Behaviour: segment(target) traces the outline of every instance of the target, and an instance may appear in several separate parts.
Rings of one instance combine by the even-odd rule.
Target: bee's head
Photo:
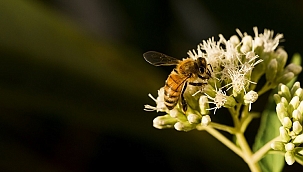
[[[207,66],[206,59],[202,57],[198,57],[196,61],[199,71],[199,72],[203,74],[203,72],[204,74]]]

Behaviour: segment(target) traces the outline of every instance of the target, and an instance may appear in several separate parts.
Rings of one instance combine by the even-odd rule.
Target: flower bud
[[[205,95],[201,96],[200,95],[199,102],[200,112],[202,115],[209,114],[209,109],[208,111],[209,107],[210,109],[207,96],[203,96]]]
[[[295,147],[296,146],[292,143],[289,143],[285,144],[285,150],[288,151],[292,151]]]
[[[203,92],[207,95],[209,95],[209,97],[215,97],[216,96],[216,92],[214,88],[209,84],[204,87]]]
[[[298,96],[299,98],[299,100],[303,100],[303,89],[302,88],[298,88],[294,93],[293,96]]]
[[[303,111],[303,102],[302,100],[297,108],[297,110],[299,110],[302,115]]]
[[[292,151],[287,151],[285,154],[285,160],[288,165],[292,165],[295,161],[294,155]]]
[[[196,114],[191,113],[191,114],[188,115],[187,118],[189,122],[189,123],[194,124],[200,123],[201,119],[201,116]]]
[[[293,130],[295,134],[297,134],[301,133],[302,129],[302,126],[299,121],[295,121],[294,123],[293,121]]]
[[[296,136],[293,141],[294,144],[302,144],[303,142],[303,134],[299,134],[301,135]]]
[[[277,150],[284,151],[285,149],[284,143],[280,141],[273,141],[275,142],[271,143],[271,148],[275,150]]]
[[[247,35],[242,38],[243,45],[247,45],[245,46],[251,47],[252,45],[252,40],[253,40],[251,36]]]
[[[288,102],[291,100],[291,94],[289,89],[286,85],[282,84],[281,83],[280,91],[278,92],[280,96],[285,97]]]
[[[251,50],[250,46],[246,45],[243,44],[240,49],[241,52],[245,54],[246,53],[250,51]]]
[[[283,107],[288,107],[289,104],[287,99],[285,97],[281,97],[281,103],[285,106]]]
[[[255,37],[254,42],[254,46],[257,47],[262,47],[263,45],[263,40],[259,37]]]
[[[258,99],[258,95],[257,92],[256,92],[252,90],[250,91],[246,94],[244,96],[244,103],[246,104],[253,103]]]
[[[288,117],[284,117],[282,123],[283,127],[286,128],[290,129],[292,126],[292,122],[290,118]]]
[[[278,94],[274,94],[273,97],[276,104],[280,103],[281,101],[281,96]]]
[[[288,109],[287,109],[289,114],[293,114],[292,113],[296,108],[297,110],[297,106],[298,107],[300,103],[299,98],[300,97],[296,96],[292,98],[289,104]]]
[[[240,41],[237,35],[232,35],[230,38],[230,42],[234,45],[236,45],[240,43]]]
[[[277,78],[276,83],[281,83],[286,84],[290,81],[292,80],[290,79],[293,79],[295,75],[293,72],[288,72],[286,73],[281,76]]]
[[[173,126],[177,121],[177,119],[173,118],[168,115],[163,115],[165,116],[160,116],[156,117],[153,121],[153,126],[156,128],[161,129],[168,128],[172,128]]]
[[[201,124],[204,126],[208,126],[211,121],[211,119],[209,115],[205,115],[202,117]]]
[[[281,122],[282,123],[284,117],[288,117],[287,109],[285,107],[282,103],[278,103],[276,107],[276,109],[277,115],[279,119]]]
[[[176,118],[182,121],[187,121],[187,120],[186,116],[175,108],[171,110],[170,111],[169,113],[171,117]]]
[[[291,95],[295,95],[294,94],[297,90],[298,89],[300,88],[300,82],[295,82],[292,87],[291,90]]]
[[[289,142],[291,138],[290,137],[288,134],[287,130],[282,126],[279,128],[280,132],[280,137],[282,142]]]
[[[292,113],[293,122],[294,121],[299,121],[297,122],[302,123],[303,122],[303,118],[302,113],[298,110],[294,110]]]
[[[278,49],[277,49],[275,53],[277,62],[278,62],[278,70],[281,71],[283,70],[285,65],[287,61],[288,56],[285,50],[281,48],[280,48]]]
[[[284,73],[290,72],[294,73],[295,76],[299,74],[302,70],[302,67],[296,64],[292,63],[288,65],[287,65],[284,71]]]
[[[179,131],[189,131],[195,129],[196,125],[195,124],[191,124],[187,121],[185,122],[179,122],[175,123],[174,128]]]
[[[265,72],[266,80],[269,81],[273,81],[275,79],[277,72],[277,70],[278,66],[277,61],[276,59],[272,59],[269,63],[266,69],[266,74]]]

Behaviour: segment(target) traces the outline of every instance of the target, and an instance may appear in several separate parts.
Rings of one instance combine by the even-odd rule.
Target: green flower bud
[[[302,88],[298,88],[295,92],[295,93],[291,95],[296,96],[300,97],[299,98],[299,100],[303,100],[303,89]]]
[[[279,128],[281,141],[285,143],[289,142],[291,138],[290,137],[287,130],[282,126]]]
[[[211,119],[209,115],[205,115],[202,117],[201,124],[204,126],[208,126],[211,121]]]
[[[282,123],[283,127],[286,128],[290,129],[292,126],[292,122],[290,118],[288,117],[284,117]]]
[[[285,160],[288,165],[292,165],[295,161],[294,154],[292,151],[287,151],[285,154]]]
[[[177,121],[177,119],[173,118],[172,117],[168,115],[163,115],[165,116],[160,116],[156,117],[153,121],[153,125],[154,127],[159,129],[172,128],[173,126]]]
[[[302,113],[298,110],[294,110],[292,114],[293,121],[299,121],[297,122],[302,123],[303,122],[303,118]]]
[[[189,122],[189,123],[194,124],[200,123],[201,119],[201,116],[196,114],[192,114],[192,113],[188,115],[187,118]]]
[[[284,143],[280,141],[273,141],[275,142],[271,143],[271,148],[275,150],[284,151],[285,149]]]
[[[283,107],[288,107],[289,105],[289,104],[286,98],[285,97],[281,97],[281,104],[285,106]]]
[[[291,100],[291,94],[289,89],[286,85],[282,84],[280,86],[280,91],[278,91],[278,93],[281,97],[285,97],[288,102]]]
[[[291,95],[295,95],[293,94],[298,90],[296,89],[301,88],[300,85],[300,81],[299,83],[298,81],[294,83],[291,89]]]
[[[273,97],[276,104],[280,103],[281,101],[281,96],[278,94],[274,94]]]
[[[296,146],[292,143],[289,143],[285,144],[285,150],[288,151],[292,151],[295,147]]]
[[[288,65],[287,65],[283,73],[287,73],[290,72],[294,73],[295,77],[296,76],[302,71],[302,67],[296,64],[292,63]]]
[[[179,131],[189,131],[195,129],[196,125],[197,124],[191,124],[187,121],[185,122],[179,122],[175,123],[174,128]]]
[[[266,69],[265,76],[266,76],[266,80],[269,81],[273,81],[275,79],[277,72],[278,64],[276,63],[278,63],[276,59],[272,59],[269,63]]]
[[[303,111],[303,102],[302,100],[297,108],[297,110],[299,110],[302,115]]]
[[[288,56],[285,50],[281,48],[277,49],[275,53],[276,55],[276,59],[278,63],[278,70],[281,71],[283,70],[285,65],[287,61]]]
[[[292,98],[289,104],[288,109],[287,109],[289,114],[292,114],[293,111],[298,108],[298,107],[300,103],[299,98],[300,97],[296,96]]]
[[[295,121],[294,123],[293,121],[293,130],[295,134],[297,134],[301,133],[302,129],[302,126],[299,121]]]
[[[216,96],[216,92],[214,88],[209,84],[204,87],[203,91],[205,94],[210,96],[211,97],[215,97]]]
[[[209,110],[207,109],[210,109],[207,96],[200,96],[199,101],[200,112],[202,115],[209,114]]]
[[[299,134],[301,135],[296,136],[294,140],[293,141],[294,144],[302,144],[303,142],[303,134]]]
[[[187,121],[187,119],[185,115],[175,108],[171,110],[170,111],[169,113],[171,117],[179,119],[181,121]]]
[[[282,123],[284,117],[288,117],[287,109],[285,107],[282,103],[278,103],[276,107],[276,109],[277,115],[279,119],[281,122]]]
[[[293,79],[295,75],[294,74],[293,72],[288,72],[286,73],[281,76],[277,78],[276,83],[281,83],[286,84],[290,81],[292,80],[290,79]]]
[[[280,141],[275,141],[271,143],[270,147],[274,150],[284,151],[285,149],[284,143]]]

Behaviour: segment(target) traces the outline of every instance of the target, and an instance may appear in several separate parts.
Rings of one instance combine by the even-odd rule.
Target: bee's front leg
[[[187,87],[187,82],[185,82],[181,93],[181,106],[184,113],[187,111],[187,103],[184,96],[184,93]]]

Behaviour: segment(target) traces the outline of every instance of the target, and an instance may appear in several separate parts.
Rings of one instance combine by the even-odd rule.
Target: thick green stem
[[[260,168],[258,164],[258,162],[254,162],[253,159],[253,154],[250,147],[249,146],[243,133],[240,132],[236,134],[237,139],[238,143],[240,146],[243,152],[243,157],[244,161],[248,164],[249,167],[252,172],[260,172]]]
[[[219,132],[215,129],[209,126],[208,127],[204,127],[205,130],[210,134],[220,141],[222,143],[225,145],[239,156],[242,158],[243,158],[243,154],[241,150],[232,142]]]

